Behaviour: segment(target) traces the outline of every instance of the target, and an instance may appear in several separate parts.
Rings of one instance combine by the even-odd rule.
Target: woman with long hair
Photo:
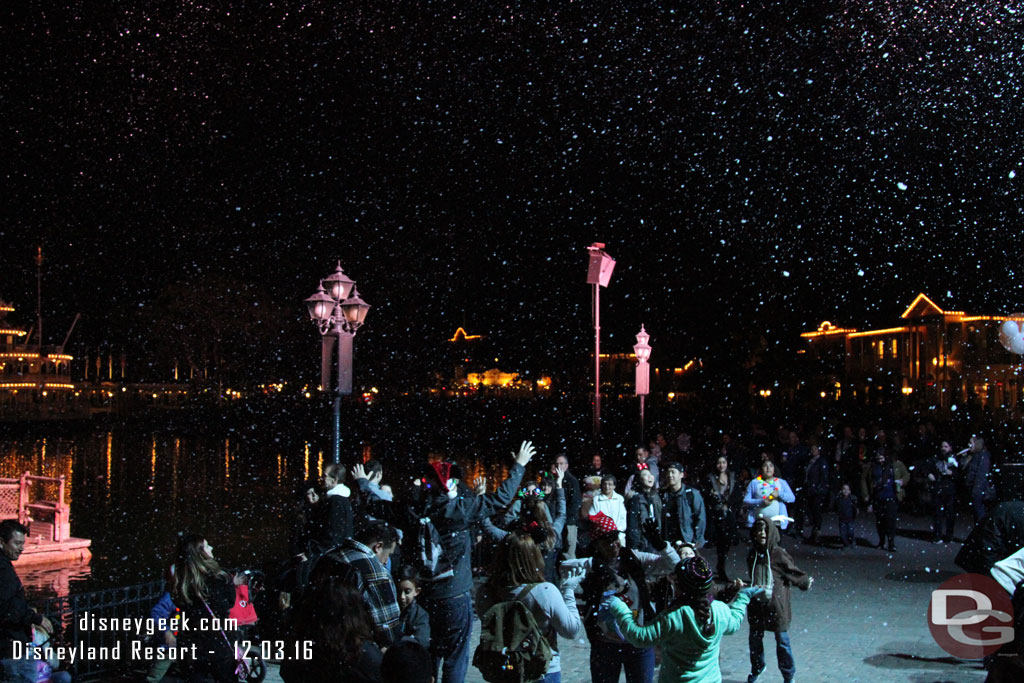
[[[557,636],[571,639],[577,636],[582,627],[574,592],[582,577],[583,571],[572,572],[557,586],[545,580],[544,561],[541,548],[549,541],[549,531],[533,524],[513,530],[507,534],[497,546],[488,580],[482,587],[477,602],[477,610],[481,619],[494,604],[520,598],[533,615],[538,627],[544,634],[553,655],[543,679],[544,683],[560,683],[560,660],[557,644]]]
[[[178,646],[183,647],[195,646],[196,660],[184,665],[190,681],[236,682],[235,670],[236,662],[232,643],[235,639],[233,634],[217,628],[198,629],[198,623],[213,625],[211,617],[222,622],[228,618],[228,613],[235,603],[235,584],[243,582],[240,576],[234,578],[222,569],[213,555],[213,548],[201,534],[188,534],[181,538],[172,570],[170,594],[174,603],[181,611],[183,617],[196,626],[178,633]]]
[[[303,596],[295,631],[297,643],[311,643],[309,657],[302,656],[285,660],[281,666],[280,673],[283,680],[301,682],[316,680],[361,683],[379,683],[382,652],[374,641],[374,624],[363,596],[362,579],[357,569],[328,555],[320,558],[311,574],[309,587]],[[302,647],[292,652],[303,652]]]
[[[710,511],[709,519],[710,535],[714,542],[717,553],[716,574],[720,580],[728,582],[726,568],[729,549],[738,542],[738,526],[737,513],[742,503],[742,492],[735,473],[730,469],[728,457],[723,454],[717,458],[715,472],[708,475],[706,500]]]
[[[626,642],[638,648],[649,648],[661,644],[663,656],[659,679],[661,683],[720,682],[719,649],[721,638],[737,632],[742,624],[751,595],[763,589],[742,588],[731,605],[711,600],[708,595],[713,585],[713,573],[703,557],[695,556],[679,562],[673,573],[677,596],[675,601],[649,625],[638,625],[629,607],[618,597],[612,595],[607,602],[608,618],[613,619]]]

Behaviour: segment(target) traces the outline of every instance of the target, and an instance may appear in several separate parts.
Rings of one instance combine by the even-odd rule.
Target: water
[[[270,449],[252,444],[241,437],[100,431],[71,437],[29,437],[0,441],[0,476],[13,477],[25,472],[66,478],[65,500],[71,505],[71,535],[92,539],[92,562],[67,567],[19,570],[30,592],[49,594],[131,584],[158,578],[170,561],[178,532],[196,531],[206,535],[215,548],[215,555],[227,566],[261,567],[266,559],[284,553],[292,481],[320,472],[323,454],[308,448]]]

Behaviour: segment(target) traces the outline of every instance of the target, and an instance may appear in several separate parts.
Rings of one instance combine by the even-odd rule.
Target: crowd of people
[[[934,514],[933,542],[950,542],[959,499],[965,502],[976,522],[983,522],[995,498],[990,473],[992,459],[978,435],[960,452],[947,440],[924,437],[913,453],[887,438],[886,431],[848,428],[831,443],[820,435],[782,429],[772,444],[765,438],[743,443],[725,434],[699,448],[688,434],[660,435],[613,466],[594,453],[588,469],[573,473],[566,453],[534,462],[534,445],[522,442],[504,480],[492,490],[485,480],[464,481],[456,464],[440,461],[425,463],[410,485],[395,491],[385,484],[381,462],[326,466],[320,480],[302,481],[297,488],[288,562],[276,588],[283,624],[304,655],[284,658],[279,672],[285,681],[332,680],[462,683],[472,662],[487,681],[561,681],[560,638],[589,640],[591,681],[613,683],[624,670],[630,683],[651,683],[660,656],[660,681],[719,681],[719,643],[749,619],[750,682],[765,671],[764,634],[774,633],[779,670],[785,681],[794,681],[797,667],[790,635],[792,589],[809,590],[814,582],[779,543],[783,533],[806,543],[822,544],[823,518],[834,511],[839,531],[837,551],[855,544],[853,520],[865,511],[874,515],[878,548],[895,553],[896,519],[909,491]],[[222,569],[203,535],[185,535],[167,572],[167,594],[152,614],[200,619],[229,616],[245,577]],[[32,629],[53,630],[45,618],[28,609],[11,563],[27,530],[7,520],[0,525],[0,599],[18,607],[4,620],[4,673],[16,681],[20,665],[9,645]],[[234,639],[218,629],[161,633],[161,647],[198,646],[199,658],[177,664],[191,681],[237,681]],[[154,662],[146,681],[161,681],[170,663]],[[474,614],[481,622],[480,644],[470,653]],[[745,562],[729,554],[746,543]],[[537,478],[523,480],[530,465]]]

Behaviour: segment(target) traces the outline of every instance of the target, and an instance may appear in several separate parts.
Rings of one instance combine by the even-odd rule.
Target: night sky
[[[1011,2],[908,2],[892,0],[835,2],[553,3],[295,2],[204,3],[194,2],[5,3],[2,19],[0,291],[28,326],[34,307],[34,246],[45,247],[47,341],[59,343],[76,312],[84,316],[71,341],[72,353],[93,345],[151,345],[153,304],[168,285],[226,293],[246,320],[268,318],[276,333],[268,367],[284,375],[317,372],[317,339],[301,304],[339,259],[373,309],[357,341],[358,363],[372,378],[428,361],[458,325],[491,336],[507,368],[585,365],[591,342],[585,246],[598,239],[619,262],[610,288],[602,292],[604,350],[629,351],[641,322],[651,331],[656,363],[715,356],[728,368],[761,333],[772,347],[796,348],[799,333],[826,319],[843,326],[888,326],[920,290],[944,307],[990,314],[1024,310],[1021,267],[1024,8]]]

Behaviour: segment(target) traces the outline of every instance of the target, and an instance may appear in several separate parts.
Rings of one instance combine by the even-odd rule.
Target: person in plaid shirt
[[[397,535],[394,529],[381,520],[371,520],[357,526],[354,538],[346,539],[339,548],[328,554],[336,559],[350,565],[360,573],[363,581],[363,593],[375,625],[375,640],[381,648],[387,648],[400,639],[400,612],[395,585],[390,574],[384,567],[397,543]]]

